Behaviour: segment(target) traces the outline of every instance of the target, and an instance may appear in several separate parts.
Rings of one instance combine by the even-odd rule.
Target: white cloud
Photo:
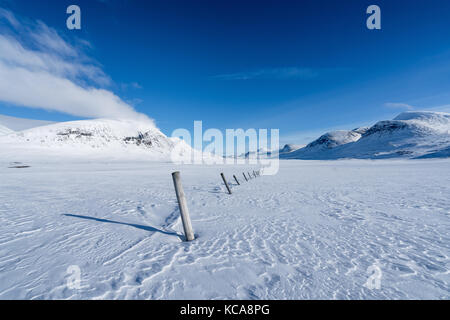
[[[11,12],[2,8],[0,8],[0,19],[5,19],[9,24],[15,28],[17,28],[21,25],[20,24],[15,17]]]
[[[404,103],[397,103],[389,102],[384,104],[386,107],[393,108],[397,108],[402,109],[411,110],[415,109],[415,107],[411,105]]]
[[[99,118],[97,117],[118,118],[130,118],[142,120],[146,119],[145,115],[137,113],[133,108],[111,92],[104,89],[88,88],[84,88],[67,79],[55,75],[44,71],[29,70],[21,67],[12,67],[0,62],[0,99],[18,105],[34,108],[39,108],[57,111],[77,116]]]
[[[62,55],[75,57],[79,55],[75,48],[62,39],[54,29],[50,28],[42,22],[38,20],[36,30],[30,34],[31,37],[42,50],[48,50]]]
[[[0,34],[0,61],[12,66],[18,66],[26,68],[29,70],[40,71],[45,71],[60,76],[67,77],[73,80],[84,78],[100,85],[106,85],[111,82],[108,76],[99,68],[97,66],[80,63],[73,61],[67,61],[50,51],[45,52],[32,50],[24,48],[18,41],[10,36],[4,36]]]
[[[137,112],[128,104],[112,92],[101,87],[111,83],[110,79],[97,64],[80,50],[66,41],[53,29],[47,26],[42,22],[18,24],[18,19],[9,11],[0,8],[0,21],[6,21],[10,28],[5,30],[0,28],[0,101],[6,102],[21,106],[56,111],[82,117],[123,118],[129,118],[152,122],[147,116]]]
[[[442,105],[430,107],[425,109],[425,110],[430,111],[443,112],[450,113],[450,104],[445,104],[447,105]]]
[[[142,87],[139,83],[135,82],[130,82],[132,83],[122,83],[121,86],[122,90],[128,90],[129,88],[136,89],[142,89]]]

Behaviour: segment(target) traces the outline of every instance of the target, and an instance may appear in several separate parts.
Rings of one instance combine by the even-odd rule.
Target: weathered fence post
[[[233,176],[237,184],[240,185],[240,184],[236,176],[234,174]]]
[[[223,173],[221,173],[221,176],[227,189],[229,194],[233,194],[232,193],[228,184],[228,182],[227,182],[225,177]]]
[[[257,177],[255,171],[253,169],[253,174],[255,178]]]
[[[180,176],[180,172],[177,171],[172,173],[173,180],[176,194],[179,206],[182,221],[185,235],[187,241],[191,241],[195,239],[194,232],[193,234],[192,226],[187,205],[186,199],[183,188],[181,182]]]
[[[249,179],[252,179],[251,176],[252,175],[248,172]]]
[[[245,174],[246,173],[243,173],[244,179],[245,177],[246,182],[248,182],[248,180]]]

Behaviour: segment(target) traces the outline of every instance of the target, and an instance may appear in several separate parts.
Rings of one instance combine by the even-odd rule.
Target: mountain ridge
[[[348,131],[342,130],[326,133],[303,148],[291,153],[287,156],[281,156],[282,158],[291,159],[320,160],[331,160],[349,158],[366,159],[378,159],[402,157],[415,158],[424,158],[427,154],[445,157],[447,153],[440,151],[450,147],[450,114],[441,112],[421,111],[402,112],[392,120],[379,121],[369,128],[360,128]]]
[[[65,157],[73,157],[128,158],[133,158],[147,160],[161,160],[166,161],[171,159],[172,152],[176,152],[177,160],[196,152],[182,140],[175,138],[170,138],[163,134],[159,129],[148,123],[130,120],[94,119],[54,123],[0,136],[0,141],[3,153],[15,158],[19,157],[24,158],[33,156],[44,157],[50,156]]]
[[[264,158],[279,157],[283,159],[322,160],[348,159],[425,158],[450,157],[450,113],[422,111],[401,112],[395,119],[378,121],[373,126],[327,132],[304,147],[293,144],[288,144],[276,151],[263,149],[242,155],[246,158],[253,157]],[[86,156],[92,154],[108,157],[129,156],[146,159],[168,160],[176,148],[176,156],[181,159],[187,154],[197,151],[180,139],[167,137],[151,123],[132,120],[95,119],[53,123],[20,131],[13,131],[0,123],[0,141],[3,153],[8,152],[11,156],[33,152],[47,154]]]

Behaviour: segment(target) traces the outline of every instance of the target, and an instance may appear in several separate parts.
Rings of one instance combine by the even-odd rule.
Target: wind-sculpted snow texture
[[[257,168],[244,167],[182,166],[153,162],[73,162],[39,161],[32,159],[14,159],[27,164],[28,168],[11,168],[11,159],[0,154],[0,299],[327,299],[450,299],[450,163],[448,159],[426,160],[351,160],[327,162],[290,160],[281,162],[280,172],[274,176],[262,176],[233,187],[232,196],[226,193],[219,174],[223,171],[229,179],[235,174]],[[170,172],[180,170],[197,239],[190,243],[182,242],[182,227]],[[80,289],[71,289],[66,284],[68,279],[67,268],[76,264],[81,270]],[[366,284],[370,275],[366,269],[374,265],[381,269],[380,289],[370,289]]]

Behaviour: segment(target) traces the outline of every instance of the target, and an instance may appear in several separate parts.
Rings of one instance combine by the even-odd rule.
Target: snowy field
[[[450,159],[445,160],[408,160],[282,161],[279,175],[260,177],[233,187],[233,195],[227,195],[219,175],[222,169],[214,166],[176,166],[172,164],[135,162],[29,163],[29,168],[10,168],[10,162],[0,161],[0,299],[416,299],[450,299]],[[191,243],[182,242],[182,227],[170,172],[180,170],[197,239]],[[67,267],[77,264],[81,271],[81,289],[67,288]],[[366,284],[370,275],[366,270],[375,264],[381,270],[380,289],[369,289]],[[242,167],[226,166],[224,171],[230,181],[235,173],[243,182]]]

